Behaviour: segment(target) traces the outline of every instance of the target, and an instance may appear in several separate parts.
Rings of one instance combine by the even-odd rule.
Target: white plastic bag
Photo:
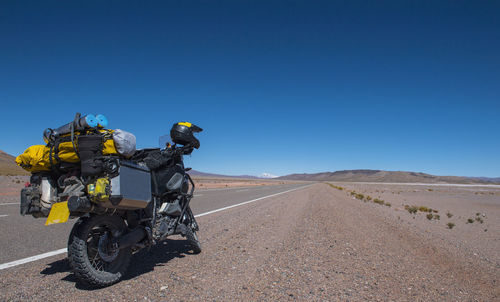
[[[119,154],[125,157],[129,157],[133,155],[135,153],[136,149],[136,138],[133,134],[126,131],[120,129],[116,129],[113,133],[113,140],[115,144],[116,149]]]

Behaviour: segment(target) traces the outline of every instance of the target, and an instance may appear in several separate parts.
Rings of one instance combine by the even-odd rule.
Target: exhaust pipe
[[[90,212],[92,209],[92,205],[88,198],[84,197],[75,196],[71,196],[68,198],[67,205],[70,212],[85,212],[83,213]]]

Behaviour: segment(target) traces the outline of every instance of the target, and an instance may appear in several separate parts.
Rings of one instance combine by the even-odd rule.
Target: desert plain
[[[219,189],[222,196],[234,188],[245,187],[252,191],[262,187],[295,185],[295,190],[198,218],[203,252],[197,255],[191,254],[182,237],[175,238],[134,256],[129,275],[121,282],[107,288],[95,289],[82,285],[76,281],[63,254],[0,271],[0,301],[33,301],[60,300],[71,296],[74,301],[374,301],[500,301],[500,186],[475,185],[354,183],[338,182],[308,182],[289,184],[274,180],[198,180],[198,194]],[[0,203],[15,202],[24,177],[2,177]]]

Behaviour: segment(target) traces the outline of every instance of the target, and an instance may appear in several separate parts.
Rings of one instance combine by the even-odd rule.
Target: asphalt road
[[[19,204],[15,203],[4,204],[0,203],[0,264],[5,263],[40,254],[60,249],[65,248],[69,233],[76,219],[68,221],[67,223],[44,226],[45,218],[37,219],[30,216],[21,216],[19,213]],[[304,186],[304,184],[286,184],[282,185],[232,188],[228,189],[196,190],[195,196],[191,202],[191,206],[195,215],[211,211],[255,199]],[[203,228],[203,224],[199,227]]]

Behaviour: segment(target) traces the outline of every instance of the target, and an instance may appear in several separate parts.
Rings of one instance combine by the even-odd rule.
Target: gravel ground
[[[198,189],[209,189],[228,188],[245,187],[262,186],[277,185],[293,183],[305,183],[298,181],[290,181],[270,179],[246,179],[228,178],[224,179],[220,178],[205,178],[197,176],[194,176],[193,179]]]
[[[0,175],[0,203],[11,202],[19,202],[20,194],[20,190],[24,187],[25,183],[29,181],[29,176],[8,176]]]
[[[500,269],[500,187],[462,187],[440,186],[403,185],[376,184],[372,185],[362,184],[338,184],[346,188],[346,194],[353,198],[348,191],[355,191],[374,198],[378,198],[391,205],[392,210],[384,209],[384,214],[390,216],[411,227],[419,230],[421,235],[431,238],[438,238],[467,251],[470,255],[480,258]],[[405,205],[420,207],[423,206],[434,209],[433,215],[438,215],[439,219],[427,220],[428,213],[420,211],[412,215],[405,209]],[[448,222],[455,225],[451,231],[447,226]],[[372,204],[377,210],[381,210],[378,205]],[[472,223],[467,222],[472,219]]]
[[[447,230],[440,224],[439,229],[455,235],[447,237],[432,228],[427,232],[412,222],[413,218],[398,218],[397,214],[403,215],[393,207],[386,207],[354,200],[345,190],[341,191],[324,184],[317,184],[307,188],[199,218],[201,227],[200,236],[204,249],[200,255],[191,255],[182,239],[170,240],[148,252],[144,251],[135,256],[128,276],[122,282],[110,287],[96,290],[80,285],[69,271],[68,263],[61,255],[0,272],[0,301],[40,301],[69,299],[76,301],[246,301],[259,300],[306,301],[500,301],[498,249],[494,253],[487,246],[484,253],[490,255],[490,261],[476,256],[468,249],[457,243],[459,229]],[[498,235],[498,227],[492,233]]]

